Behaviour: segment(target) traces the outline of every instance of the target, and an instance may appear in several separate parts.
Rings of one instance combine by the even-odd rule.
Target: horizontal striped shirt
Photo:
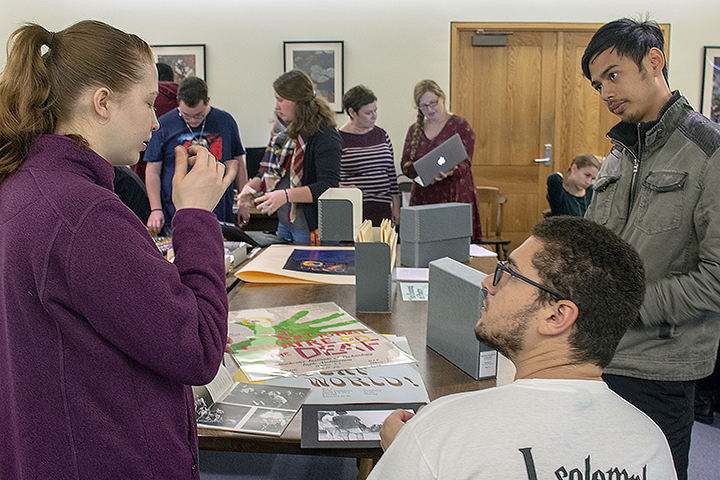
[[[376,125],[371,131],[365,134],[356,134],[340,131],[344,143],[343,147],[341,163],[340,186],[355,186],[363,192],[363,201],[371,201],[391,204],[391,195],[399,195],[392,143],[386,131]]]

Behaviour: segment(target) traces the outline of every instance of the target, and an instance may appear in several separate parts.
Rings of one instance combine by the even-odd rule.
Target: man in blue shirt
[[[219,161],[224,162],[231,159],[239,160],[239,169],[234,183],[239,192],[247,181],[247,173],[245,165],[245,152],[240,138],[237,124],[229,113],[210,106],[207,85],[203,80],[197,77],[189,77],[182,82],[177,91],[178,107],[161,116],[159,120],[160,128],[154,133],[145,153],[144,160],[148,163],[146,173],[146,183],[151,212],[146,225],[152,232],[170,234],[171,221],[175,211],[172,199],[172,181],[175,165],[175,147],[180,145],[186,148],[195,144],[203,146]],[[249,218],[249,211],[240,209],[237,220],[233,211],[234,197],[232,184],[227,190],[214,211],[220,221],[244,224]]]

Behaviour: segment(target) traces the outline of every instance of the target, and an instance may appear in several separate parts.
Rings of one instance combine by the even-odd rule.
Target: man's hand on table
[[[398,409],[389,415],[385,420],[383,426],[380,431],[381,445],[383,451],[386,451],[406,422],[415,416],[415,414],[406,410]]]

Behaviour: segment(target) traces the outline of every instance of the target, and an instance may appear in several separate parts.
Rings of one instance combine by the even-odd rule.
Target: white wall
[[[99,19],[139,35],[151,44],[206,43],[207,76],[212,104],[233,114],[238,122],[245,146],[264,146],[267,141],[274,106],[272,82],[283,70],[282,40],[343,40],[345,44],[345,89],[361,83],[373,89],[379,99],[379,124],[389,132],[394,144],[398,161],[408,126],[415,120],[411,90],[419,79],[432,78],[449,91],[450,21],[513,22],[569,22],[602,23],[621,17],[648,14],[658,22],[671,24],[669,69],[671,88],[678,89],[699,109],[702,72],[702,46],[720,44],[720,2],[703,0],[635,0],[630,8],[628,0],[607,0],[600,2],[573,0],[216,0],[209,1],[197,0],[54,0],[3,0],[0,35],[4,42],[22,22],[37,22],[51,30],[60,30],[72,23],[87,18]],[[0,65],[5,63],[5,49],[0,50]],[[345,121],[344,115],[338,115],[338,124]]]

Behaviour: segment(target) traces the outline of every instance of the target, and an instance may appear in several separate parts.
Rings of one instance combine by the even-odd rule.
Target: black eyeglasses
[[[495,286],[499,283],[503,276],[504,272],[506,272],[510,275],[515,277],[560,299],[564,299],[561,295],[554,291],[534,281],[527,278],[520,274],[509,269],[506,261],[499,261],[496,266],[492,285]]]
[[[195,115],[186,114],[178,109],[179,113],[179,116],[183,118],[185,121],[196,120],[202,120],[206,117],[206,113],[202,113]]]
[[[419,104],[418,106],[420,110],[425,111],[429,110],[430,109],[434,109],[439,103],[438,99],[437,101],[432,101],[426,104]]]

